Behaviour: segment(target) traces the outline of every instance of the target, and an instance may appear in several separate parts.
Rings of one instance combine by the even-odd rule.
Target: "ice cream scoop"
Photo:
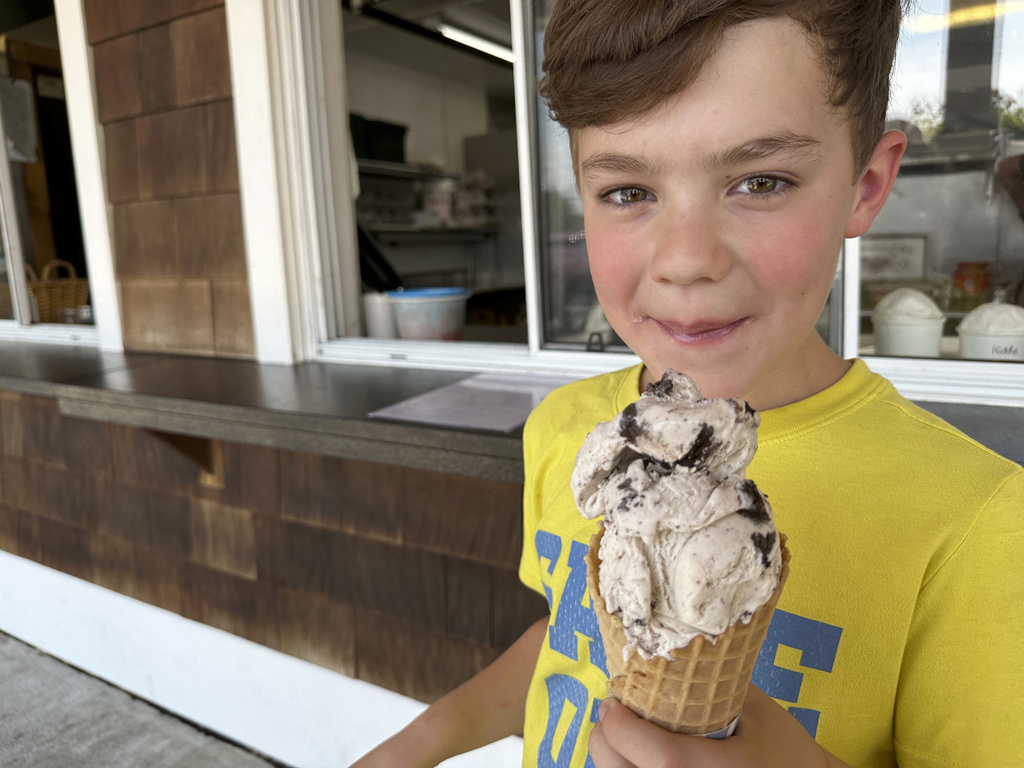
[[[909,288],[899,288],[885,295],[877,304],[872,313],[872,324],[874,329],[876,354],[915,357],[938,357],[940,351],[944,314],[934,302],[923,292]]]
[[[987,303],[979,306],[967,314],[956,329],[960,332],[967,333],[993,335],[1024,335],[1024,307],[1003,303]]]
[[[972,359],[1024,361],[1024,307],[1003,303],[987,303],[976,308],[966,315],[957,328],[961,349],[961,357]]]
[[[607,612],[620,618],[627,640],[622,653],[628,656],[634,648],[643,658],[666,657],[700,635],[711,642],[737,622],[745,622],[771,597],[779,584],[782,560],[779,536],[768,501],[745,472],[756,450],[759,415],[741,400],[703,399],[696,384],[683,374],[669,370],[638,399],[610,421],[597,425],[580,450],[570,483],[580,512],[589,519],[604,515],[604,531],[600,546],[599,591]]]
[[[940,309],[931,298],[921,291],[910,288],[900,288],[886,294],[883,298],[878,301],[872,312],[872,319],[874,323],[889,323],[912,322],[931,320],[941,320],[945,317]]]

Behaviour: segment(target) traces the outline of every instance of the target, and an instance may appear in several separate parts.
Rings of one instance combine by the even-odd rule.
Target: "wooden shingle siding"
[[[104,130],[108,203],[112,204],[115,275],[121,294],[125,347],[130,350],[179,353],[224,357],[253,358],[255,350],[244,247],[225,9],[222,0],[87,0],[84,6],[88,38],[93,47],[98,116]]]
[[[516,574],[520,545],[522,485],[235,443],[221,443],[221,484],[205,483],[200,467],[182,452],[183,441],[133,427],[84,421],[61,414],[52,398],[0,391],[0,548],[94,583],[295,656],[428,702],[440,696],[489,663],[547,608],[542,599],[519,584]]]

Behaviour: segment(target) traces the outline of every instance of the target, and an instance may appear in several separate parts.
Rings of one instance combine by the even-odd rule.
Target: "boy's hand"
[[[736,734],[726,740],[716,740],[670,732],[644,720],[612,698],[605,699],[600,708],[600,721],[593,730],[588,744],[596,768],[686,768],[691,765],[706,768],[741,768],[746,766],[770,768],[840,768],[846,765],[815,742],[798,722],[784,709],[754,686],[750,684]]]

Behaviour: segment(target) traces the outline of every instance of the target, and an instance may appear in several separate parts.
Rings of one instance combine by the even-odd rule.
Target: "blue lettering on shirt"
[[[571,659],[578,660],[578,633],[589,641],[590,661],[608,675],[603,642],[600,634],[596,615],[587,596],[586,567],[585,558],[589,547],[574,540],[570,547],[569,562],[570,572],[549,631],[549,643],[551,648]]]
[[[587,592],[585,555],[589,549],[586,545],[572,541],[568,561],[570,572],[556,607],[550,586],[543,584],[553,616],[549,634],[549,647],[575,661],[579,660],[579,635],[589,642],[589,661],[608,676],[606,658],[597,620]],[[578,679],[561,674],[553,674],[546,679],[549,711],[545,733],[540,745],[537,757],[538,768],[561,768],[569,766],[580,739],[586,705],[590,703],[590,724],[597,723],[600,700],[591,698],[588,690]],[[547,573],[553,575],[562,550],[561,538],[540,529],[534,538],[539,558],[548,560]],[[566,704],[573,704],[575,713],[563,741],[558,747],[558,754],[554,754],[556,731]],[[584,768],[595,768],[593,760],[588,752]]]
[[[776,609],[755,665],[752,682],[768,695],[780,700],[794,703],[798,701],[803,678],[802,673],[776,666],[774,662],[779,645],[785,645],[801,651],[800,666],[831,673],[835,661],[843,628],[803,617],[780,609]],[[790,706],[789,711],[814,738],[816,734],[820,712],[816,710]]]
[[[553,674],[546,679],[549,707],[549,713],[545,733],[539,748],[537,762],[538,768],[569,768],[576,745],[579,740],[581,727],[589,698],[589,692],[582,682],[572,677],[561,674]],[[564,708],[568,702],[576,709],[564,739],[558,749],[557,755],[554,754],[554,744],[555,732],[561,719]]]
[[[534,540],[539,559],[545,559],[549,561],[547,571],[549,575],[553,575],[560,554],[562,545],[560,536],[545,531],[538,530]],[[550,609],[554,610],[552,589],[545,583],[543,586]]]
[[[589,692],[581,682],[574,678],[563,674],[553,674],[545,680],[548,696],[549,712],[544,736],[539,747],[537,763],[538,768],[562,768],[571,764],[572,756],[580,739],[580,731],[586,704],[589,699]],[[575,707],[575,713],[563,741],[559,746],[557,756],[554,755],[554,741],[558,725],[561,720],[564,708],[567,703]],[[590,724],[598,723],[600,699],[590,700]],[[584,768],[596,768],[593,760],[588,751]]]

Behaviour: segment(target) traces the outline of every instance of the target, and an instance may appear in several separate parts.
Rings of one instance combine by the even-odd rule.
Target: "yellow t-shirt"
[[[783,706],[827,749],[856,768],[993,767],[1024,765],[1024,471],[900,396],[889,382],[855,360],[849,372],[832,387],[804,401],[762,413],[758,451],[748,474],[769,497],[779,529],[790,537],[791,572],[755,670],[754,682]],[[523,766],[582,768],[594,765],[587,754],[587,741],[607,679],[603,649],[586,588],[583,556],[596,525],[577,512],[568,483],[576,453],[587,433],[638,397],[639,366],[568,385],[552,393],[531,415],[524,432],[525,489],[522,582],[546,596],[552,609],[549,630],[528,693]]]

